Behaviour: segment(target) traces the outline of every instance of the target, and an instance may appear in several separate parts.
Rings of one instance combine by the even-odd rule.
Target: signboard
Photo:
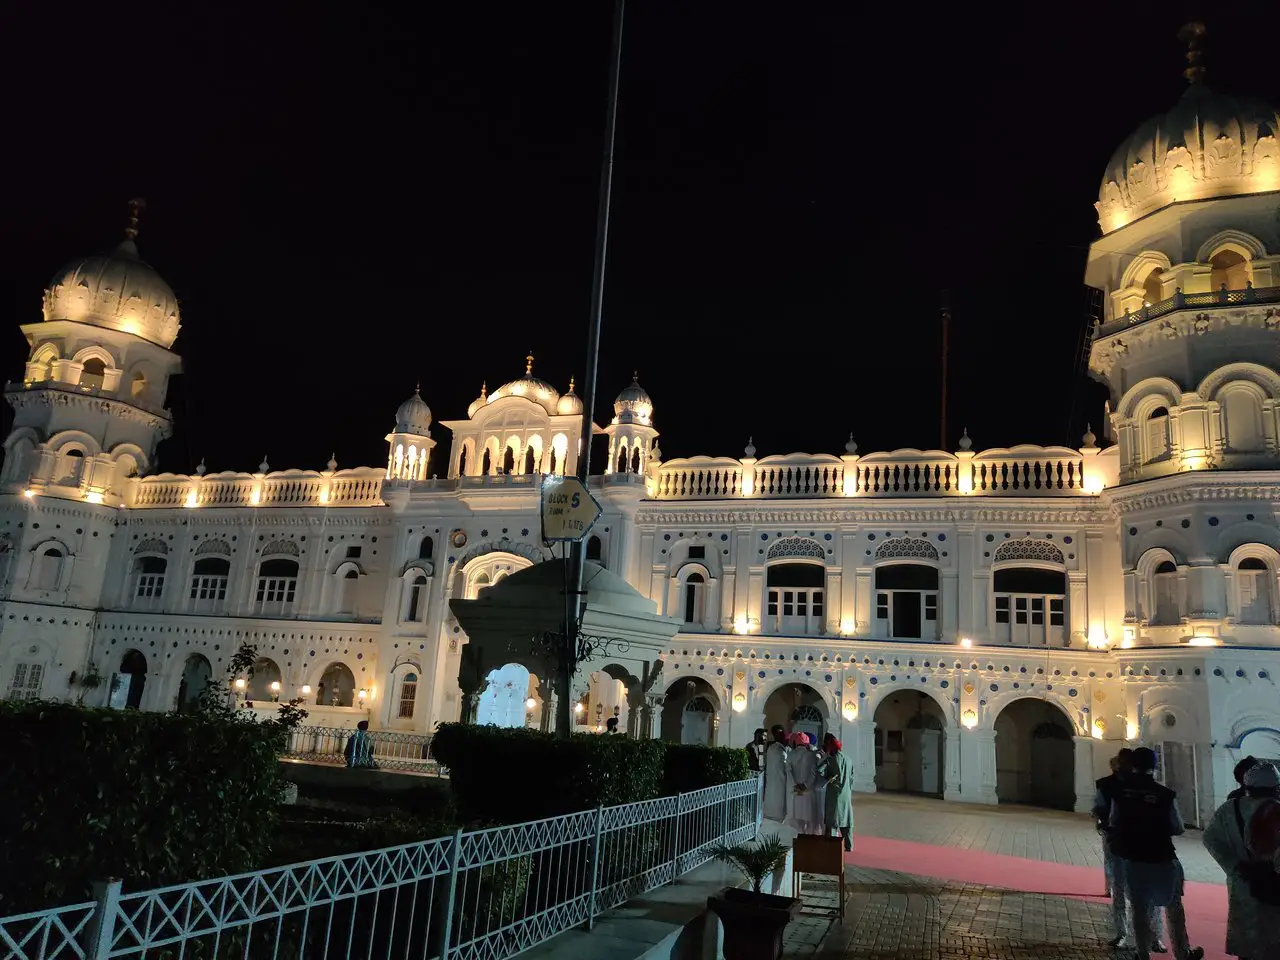
[[[582,541],[603,512],[602,508],[579,479],[575,477],[548,476],[543,479],[541,486],[541,514],[544,541]]]

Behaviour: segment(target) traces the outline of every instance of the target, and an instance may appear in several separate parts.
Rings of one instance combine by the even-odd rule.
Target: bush
[[[120,877],[128,889],[136,890],[259,869],[269,853],[283,785],[278,762],[288,730],[280,721],[236,720],[217,713],[171,714],[86,708],[68,703],[0,702],[0,813],[8,822],[4,830],[6,869],[0,877],[0,915],[88,899],[91,881]]]
[[[663,784],[662,790],[665,795],[697,791],[705,788],[746,779],[750,775],[748,755],[745,749],[694,745],[668,744],[665,750]]]
[[[432,754],[448,769],[459,816],[471,823],[515,823],[654,798],[662,794],[664,744],[658,741],[579,733],[567,739],[531,730],[442,723],[432,739]]]

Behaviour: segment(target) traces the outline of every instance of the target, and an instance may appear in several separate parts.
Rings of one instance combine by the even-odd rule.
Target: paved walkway
[[[835,960],[1093,960],[1112,957],[1110,903],[1102,897],[1101,850],[1089,816],[1019,807],[988,807],[882,794],[855,799],[855,850],[846,871],[848,896],[843,924],[828,915],[836,904],[835,885],[805,880],[806,912],[787,929],[786,956]],[[1193,943],[1199,930],[1208,960],[1221,957],[1225,896],[1222,874],[1201,846],[1199,833],[1192,831],[1177,842],[1189,883],[1187,900]]]

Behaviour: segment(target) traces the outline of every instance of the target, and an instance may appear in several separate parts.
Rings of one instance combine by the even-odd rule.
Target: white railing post
[[[463,830],[460,828],[454,833],[453,848],[451,852],[448,894],[442,937],[440,960],[448,960],[450,949],[457,881],[459,871],[462,847]]]
[[[594,922],[597,912],[597,901],[598,883],[601,855],[602,834],[604,815],[604,806],[598,806],[593,840],[591,882],[587,928],[590,932],[594,927]]]
[[[113,878],[105,881],[93,881],[92,892],[96,905],[91,919],[84,933],[85,960],[108,960],[114,938],[114,929],[117,916],[122,884],[122,880]]]
[[[722,820],[721,843],[728,844],[731,799],[729,795],[729,784],[724,784],[721,788],[724,794],[722,801]]]

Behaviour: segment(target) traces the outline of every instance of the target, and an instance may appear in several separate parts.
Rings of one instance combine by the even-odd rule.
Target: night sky
[[[11,4],[0,16],[0,65],[7,133],[0,359],[6,379],[21,379],[26,346],[18,325],[38,320],[43,287],[61,263],[118,242],[132,195],[148,198],[138,246],[181,298],[184,377],[170,389],[176,436],[161,447],[159,470],[254,470],[265,452],[273,468],[380,465],[396,407],[418,380],[437,420],[461,418],[479,390],[517,377],[531,348],[537,374],[562,390],[584,368],[612,3],[284,4],[222,2],[189,16],[180,4]],[[840,451],[851,430],[862,451],[938,445],[940,289],[953,291],[949,448],[966,425],[978,449],[1020,443],[1077,444],[1087,419],[1098,429],[1104,392],[1077,374],[1086,247],[1098,234],[1093,202],[1109,154],[1145,117],[1169,108],[1184,89],[1178,27],[1193,10],[1100,2],[974,5],[891,4],[853,13],[854,4],[631,0],[627,14],[597,423],[635,369],[653,397],[664,456],[739,455],[750,434],[760,454]],[[1272,4],[1239,2],[1212,10],[1206,53],[1209,85],[1229,93],[1277,96]]]

